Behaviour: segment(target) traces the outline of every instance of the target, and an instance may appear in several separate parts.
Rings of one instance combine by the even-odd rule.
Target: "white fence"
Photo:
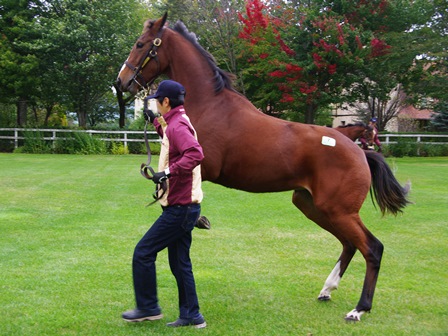
[[[448,134],[378,134],[380,141],[384,144],[392,144],[397,143],[397,139],[402,138],[407,138],[415,142],[425,144],[448,144]]]
[[[89,130],[46,129],[35,129],[13,128],[0,128],[0,139],[13,140],[15,149],[19,146],[19,140],[25,139],[24,132],[38,132],[44,135],[43,139],[47,141],[53,141],[53,145],[56,140],[65,140],[64,134],[75,132],[87,133],[91,136],[96,135],[100,140],[107,141],[121,142],[126,148],[130,142],[144,142],[144,138],[143,131],[111,131]],[[401,138],[406,138],[414,142],[425,144],[448,144],[448,134],[379,134],[380,141],[385,145],[397,143],[397,140]],[[155,131],[148,131],[148,140],[151,142],[160,142],[161,140]]]
[[[78,130],[56,129],[35,129],[13,128],[0,128],[0,139],[10,140],[14,140],[14,147],[18,149],[19,141],[25,139],[24,132],[39,132],[40,134],[44,134],[43,139],[54,143],[57,140],[66,140],[64,134],[77,132],[80,133],[86,133],[91,136],[96,135],[99,140],[106,141],[122,142],[125,147],[127,147],[129,142],[144,142],[144,131],[111,131],[89,130]],[[148,142],[162,142],[156,131],[148,131]],[[132,135],[138,135],[133,138]]]

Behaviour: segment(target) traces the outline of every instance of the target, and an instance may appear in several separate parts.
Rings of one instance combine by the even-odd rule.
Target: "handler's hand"
[[[145,120],[149,120],[152,124],[153,122],[154,121],[156,117],[154,113],[151,109],[145,109],[144,112],[144,116]]]
[[[158,172],[153,175],[152,179],[155,184],[159,184],[168,179],[169,176],[163,171],[162,172]]]

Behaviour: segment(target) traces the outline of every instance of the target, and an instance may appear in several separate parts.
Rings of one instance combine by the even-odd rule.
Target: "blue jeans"
[[[133,258],[133,279],[137,308],[148,311],[155,315],[160,314],[161,310],[158,304],[155,260],[159,251],[168,248],[168,254],[171,271],[176,280],[178,289],[180,318],[191,319],[200,316],[195,284],[189,252],[192,241],[192,231],[200,213],[200,204],[165,206],[161,215],[138,243],[135,248]]]

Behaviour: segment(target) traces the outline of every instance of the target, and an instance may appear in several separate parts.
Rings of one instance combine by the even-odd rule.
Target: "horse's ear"
[[[165,25],[166,21],[167,21],[168,13],[169,12],[165,12],[164,16],[156,22],[156,25],[160,25],[159,26],[158,30],[161,31]]]
[[[162,28],[164,26],[167,20],[168,15],[168,11],[167,13],[166,11],[162,19],[163,20],[162,23]]]

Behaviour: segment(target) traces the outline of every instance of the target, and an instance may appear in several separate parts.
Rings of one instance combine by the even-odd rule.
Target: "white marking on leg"
[[[346,313],[345,320],[352,321],[360,321],[362,314],[366,313],[364,312],[366,311],[358,311],[355,309],[352,310],[352,311],[347,314]]]
[[[332,291],[338,288],[339,283],[341,279],[340,274],[340,267],[341,261],[338,261],[334,268],[326,280],[323,288],[320,293],[318,297],[318,299],[323,300],[330,300],[331,298],[331,291]]]

